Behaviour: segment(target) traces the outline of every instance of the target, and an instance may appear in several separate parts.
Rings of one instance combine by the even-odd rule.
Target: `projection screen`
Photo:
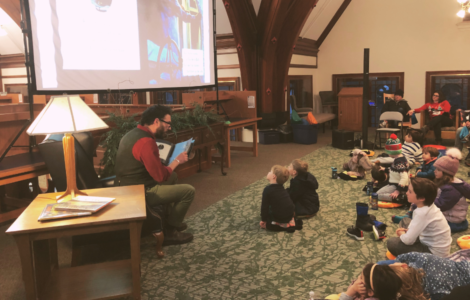
[[[214,61],[212,0],[29,0],[29,15],[31,23],[36,91],[69,91],[126,90],[206,86],[215,85]]]

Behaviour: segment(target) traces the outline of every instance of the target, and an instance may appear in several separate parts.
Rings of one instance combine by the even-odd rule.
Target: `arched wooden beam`
[[[257,87],[261,90],[258,100],[259,111],[264,113],[285,111],[285,88],[287,84],[288,72],[295,45],[302,28],[318,0],[263,0],[260,7],[260,11],[258,15],[258,28],[262,36],[260,47],[259,83]]]
[[[1,0],[0,3],[0,8],[2,8],[13,20],[21,29],[21,15],[20,0]]]
[[[232,29],[234,37],[237,47],[242,83],[244,89],[253,90],[257,90],[257,36],[256,13],[251,0],[221,0],[224,4]]]

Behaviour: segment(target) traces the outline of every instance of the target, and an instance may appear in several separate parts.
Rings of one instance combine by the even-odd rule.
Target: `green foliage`
[[[135,128],[139,124],[135,120],[136,114],[128,117],[120,115],[116,115],[113,113],[109,113],[109,118],[105,121],[108,123],[114,123],[116,127],[113,127],[107,132],[103,135],[104,139],[102,146],[106,148],[101,164],[105,166],[104,167],[103,174],[101,174],[103,177],[110,176],[114,174],[115,161],[119,145],[121,139],[126,133]]]
[[[106,132],[103,136],[102,147],[106,148],[101,164],[105,166],[101,175],[104,177],[114,175],[114,170],[116,157],[120,141],[125,134],[136,127],[139,123],[135,120],[136,114],[129,117],[109,113],[109,117],[106,122],[115,124],[115,127],[112,127],[110,131]],[[172,131],[176,136],[178,131],[190,129],[201,126],[207,126],[212,131],[210,124],[217,122],[221,122],[224,120],[215,111],[214,109],[206,112],[200,104],[193,103],[194,109],[176,113],[172,113]]]
[[[189,129],[200,126],[206,126],[211,129],[209,125],[216,122],[222,122],[223,118],[216,113],[214,109],[209,111],[205,111],[201,105],[197,103],[190,104],[195,108],[191,110],[184,110],[183,112],[173,113],[172,116],[172,131],[176,136],[178,131]]]

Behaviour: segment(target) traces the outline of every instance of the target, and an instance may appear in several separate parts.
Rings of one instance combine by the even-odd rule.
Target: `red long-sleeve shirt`
[[[173,171],[170,167],[164,166],[161,162],[158,147],[156,143],[155,138],[146,137],[138,140],[132,148],[132,152],[135,159],[141,162],[145,167],[148,172],[152,177],[156,181],[160,183],[168,180]],[[146,127],[139,124],[138,128],[147,132],[154,136],[152,132]]]
[[[419,113],[425,110],[428,110],[429,115],[431,119],[434,117],[441,115],[445,113],[449,113],[451,108],[450,103],[446,100],[442,101],[444,102],[438,103],[426,103],[421,107],[413,110],[417,113]],[[452,120],[453,116],[449,114],[449,116]]]

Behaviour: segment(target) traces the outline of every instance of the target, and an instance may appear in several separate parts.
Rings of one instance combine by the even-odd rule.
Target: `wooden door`
[[[362,88],[343,88],[338,95],[338,129],[353,131],[362,131]]]

